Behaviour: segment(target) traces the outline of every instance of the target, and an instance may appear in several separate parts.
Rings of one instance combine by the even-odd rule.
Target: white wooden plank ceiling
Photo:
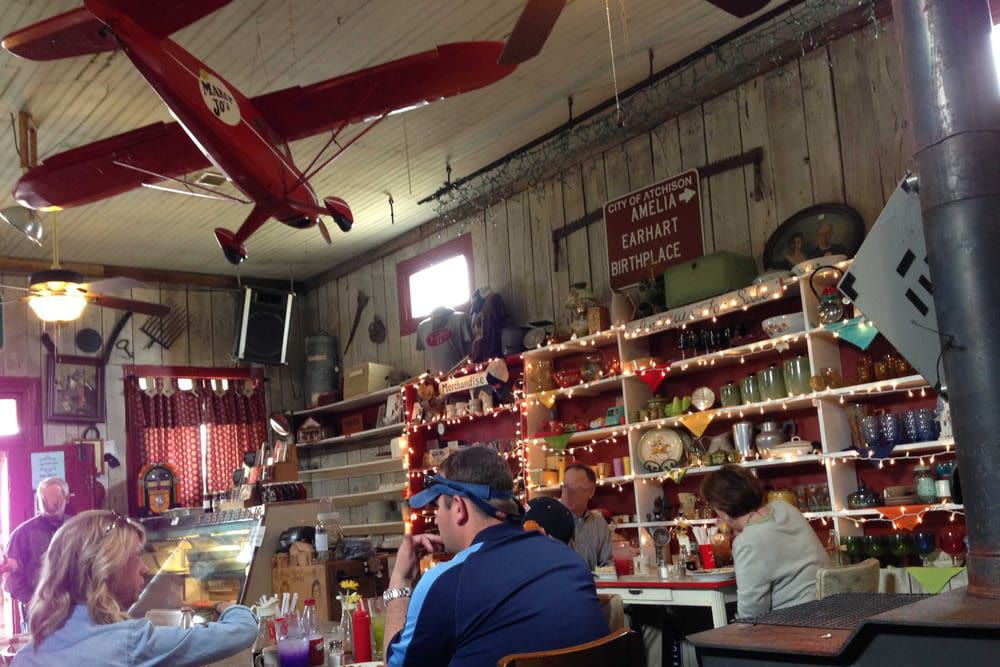
[[[351,233],[343,234],[330,224],[335,244],[327,247],[317,230],[298,231],[271,221],[249,240],[244,276],[308,278],[434,217],[433,205],[416,203],[444,183],[446,160],[451,160],[454,178],[465,176],[566,121],[569,94],[578,114],[613,95],[604,1],[575,0],[567,6],[540,56],[491,87],[387,119],[312,182],[318,196],[339,195],[351,204],[357,221]],[[523,6],[521,0],[238,0],[175,35],[174,39],[250,96],[298,84],[305,85],[454,41],[506,38]],[[12,205],[10,192],[20,172],[9,114],[28,109],[39,125],[39,155],[44,157],[152,122],[171,120],[164,106],[120,52],[44,63],[22,61],[2,51],[0,65],[0,206]],[[218,225],[236,230],[249,212],[248,207],[142,189],[102,202],[60,213],[60,253],[63,260],[230,274],[234,272],[216,245],[211,230]],[[662,69],[739,27],[742,22],[700,0],[610,0],[619,86],[624,89],[648,75],[648,48],[654,48],[656,69]],[[0,35],[80,5],[77,0],[0,0]],[[40,250],[5,225],[0,226],[0,256],[48,258],[50,243]],[[304,167],[327,139],[320,135],[292,146],[299,165]],[[389,223],[388,193],[395,201],[395,225]],[[405,160],[404,121],[410,162]]]

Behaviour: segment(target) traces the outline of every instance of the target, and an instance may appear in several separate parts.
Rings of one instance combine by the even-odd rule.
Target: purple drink
[[[278,643],[278,649],[281,667],[307,667],[309,658],[309,639],[301,638],[295,639],[281,639]]]

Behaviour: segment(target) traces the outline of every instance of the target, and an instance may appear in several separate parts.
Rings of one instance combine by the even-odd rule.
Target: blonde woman
[[[12,667],[71,665],[75,667],[110,667],[167,665],[174,667],[201,665],[229,657],[250,646],[256,638],[257,626],[252,612],[245,607],[222,602],[219,622],[188,629],[155,627],[146,620],[128,620],[125,611],[137,600],[144,586],[147,569],[142,558],[145,534],[140,525],[115,512],[94,509],[71,518],[55,534],[43,562],[40,580],[30,604],[30,628],[32,642],[20,650],[13,659]]]

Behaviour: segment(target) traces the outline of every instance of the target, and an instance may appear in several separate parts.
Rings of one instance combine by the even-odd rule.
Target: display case
[[[185,606],[212,608],[218,602],[230,600],[250,605],[262,596],[271,594],[272,559],[277,550],[280,534],[291,526],[314,526],[318,512],[329,511],[330,503],[321,499],[273,503],[249,508],[207,513],[197,510],[172,511],[166,515],[140,520],[147,533],[144,558],[151,575],[147,586],[129,612],[132,617],[141,617],[151,609],[175,610]]]

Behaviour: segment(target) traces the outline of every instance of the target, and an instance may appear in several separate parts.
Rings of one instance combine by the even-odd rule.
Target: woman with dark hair
[[[816,573],[819,568],[829,566],[829,559],[815,532],[797,509],[782,501],[766,502],[763,488],[759,480],[747,470],[737,465],[725,465],[721,469],[706,476],[701,485],[701,494],[722,521],[728,524],[734,533],[733,552],[738,591],[738,619],[752,618],[773,610],[815,600]]]

